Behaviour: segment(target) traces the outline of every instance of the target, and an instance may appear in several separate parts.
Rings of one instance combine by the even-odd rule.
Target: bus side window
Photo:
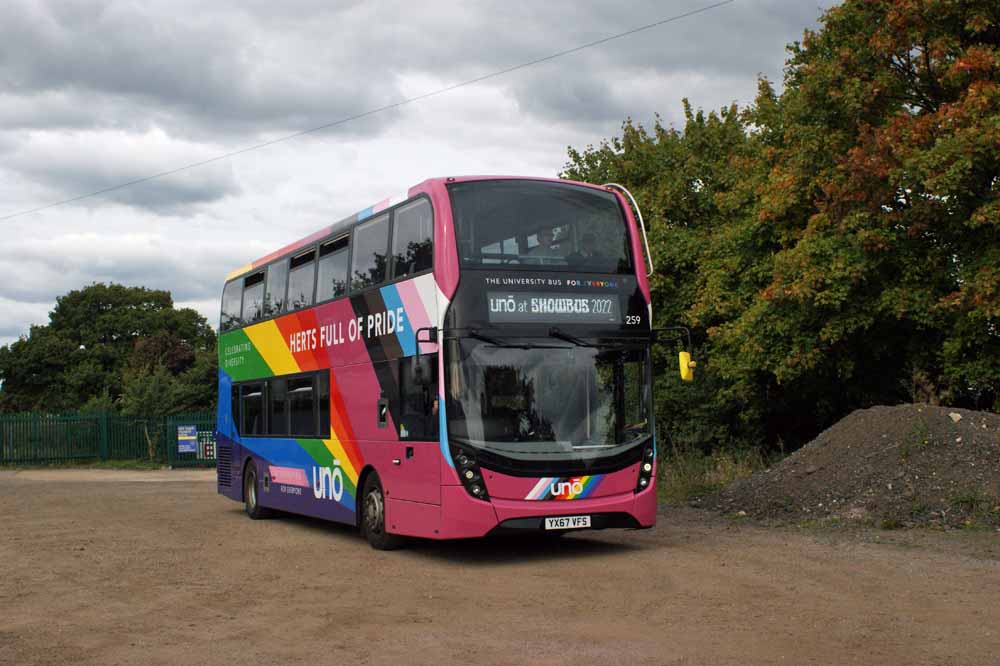
[[[432,267],[433,256],[432,245],[433,226],[431,206],[424,198],[402,207],[395,212],[393,220],[392,251],[392,279],[426,270]]]
[[[364,223],[354,229],[351,275],[351,287],[353,291],[380,284],[386,280],[389,221],[388,215],[384,215],[378,218]]]
[[[248,323],[256,321],[262,318],[264,310],[263,306],[265,281],[264,272],[260,271],[244,278],[243,283],[243,303],[242,310],[244,314],[244,320]]]
[[[288,260],[282,260],[269,266],[267,272],[266,289],[264,303],[264,317],[280,314],[286,311],[286,291],[288,279]]]
[[[264,383],[252,383],[242,385],[242,426],[240,430],[240,435],[264,435]]]
[[[406,357],[399,360],[400,403],[398,413],[399,437],[403,440],[436,440],[438,436],[438,376],[437,353]]]
[[[287,435],[289,431],[289,420],[287,400],[287,381],[279,377],[268,379],[268,401],[269,405],[268,430],[270,435],[275,436]]]
[[[325,243],[320,246],[320,257],[318,266],[317,291],[317,302],[320,302],[345,295],[347,291],[348,267],[348,237],[345,236],[336,240]]]
[[[315,269],[316,265],[314,248],[291,259],[287,300],[289,309],[294,310],[313,305]]]
[[[242,285],[242,281],[237,279],[226,284],[223,294],[222,303],[222,308],[220,322],[220,330],[224,332],[241,326]]]
[[[317,433],[315,431],[316,426],[314,392],[314,376],[307,376],[288,379],[287,386],[289,420],[290,424],[288,434],[292,436],[309,437],[315,437]]]

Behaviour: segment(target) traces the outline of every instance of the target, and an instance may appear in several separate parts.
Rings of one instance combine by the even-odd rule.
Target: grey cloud
[[[0,79],[8,90],[28,98],[59,93],[70,96],[114,96],[127,98],[140,116],[175,134],[207,132],[232,133],[303,129],[401,99],[394,77],[401,72],[430,74],[452,83],[709,4],[694,1],[667,3],[650,0],[582,5],[572,0],[543,3],[436,3],[415,9],[411,3],[205,3],[156,2],[139,5],[107,1],[42,3],[18,0],[0,9],[6,37],[0,44]],[[566,72],[589,75],[594,81],[607,81],[614,69],[639,68],[666,74],[690,68],[733,75],[780,74],[774,67],[774,46],[798,38],[804,25],[813,23],[821,10],[813,4],[771,0],[763,2],[739,2],[566,57],[545,79],[558,86]],[[62,108],[64,122],[76,122],[78,127],[128,125],[135,120],[98,107],[90,117],[71,107]],[[337,131],[365,133],[383,129],[391,114],[361,128],[350,124]],[[522,84],[520,101],[528,107],[534,97]],[[523,71],[503,78],[516,84]]]
[[[0,320],[0,345],[8,344],[29,331],[31,324],[38,324],[46,322],[55,299],[42,302],[21,302],[10,300],[0,296],[0,311],[4,315]]]
[[[189,163],[474,77],[708,4],[712,0],[624,0],[614,3],[482,1],[473,3],[380,1],[148,0],[142,3],[106,0],[10,0],[0,4],[0,194],[8,207],[28,208]],[[676,119],[683,94],[697,106],[713,108],[753,94],[758,73],[780,81],[784,47],[820,14],[819,7],[793,0],[739,0],[731,5],[326,132],[69,206],[8,222],[0,249],[0,316],[0,338],[43,321],[56,296],[98,280],[170,289],[176,301],[194,304],[214,323],[222,280],[230,269],[430,176],[466,173],[520,173],[553,176],[565,161],[564,145],[583,146],[615,132],[626,114],[645,122],[657,111]]]
[[[20,336],[26,333],[30,326],[19,320],[5,319],[0,324],[0,346],[7,344],[15,340]]]
[[[11,301],[26,303],[51,301],[58,295],[94,282],[114,282],[170,290],[176,300],[200,300],[221,290],[221,277],[241,261],[219,240],[195,242],[195,234],[188,230],[174,239],[153,234],[119,235],[95,232],[46,238],[42,229],[40,234],[10,241],[0,248],[0,273],[6,277],[2,295]]]
[[[182,3],[134,4],[113,2],[37,3],[21,0],[0,7],[0,20],[5,26],[5,38],[0,44],[0,79],[9,93],[27,97],[59,93],[85,98],[95,95],[125,97],[147,117],[175,133],[226,133],[296,128],[355,113],[392,99],[390,80],[383,73],[365,65],[366,55],[362,50],[347,51],[338,48],[336,39],[302,39],[311,19],[303,14],[286,34],[271,16],[252,16],[246,12],[217,5],[184,8]],[[96,109],[92,115],[75,118],[79,127],[127,126],[131,119]],[[63,108],[66,121],[75,119],[71,109]]]
[[[53,132],[36,132],[4,160],[7,169],[70,196],[100,190],[168,170],[180,164],[210,157],[219,148],[175,141],[160,131],[142,134],[115,132],[58,133]],[[195,171],[187,171],[108,192],[95,202],[114,201],[164,214],[180,214],[190,211],[193,205],[208,203],[239,192],[231,163],[222,161],[206,165]]]

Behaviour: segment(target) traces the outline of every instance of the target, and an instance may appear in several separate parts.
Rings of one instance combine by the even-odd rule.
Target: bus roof
[[[526,180],[556,182],[603,190],[603,187],[587,183],[556,178],[522,176],[479,175],[475,176],[462,176],[440,177],[428,179],[410,188],[405,195],[397,197],[388,197],[375,204],[291,243],[252,262],[246,264],[230,272],[226,277],[227,282],[267,264],[272,261],[286,255],[292,254],[298,250],[340,231],[347,231],[356,224],[392,206],[400,203],[422,192],[429,192],[448,183],[488,180]]]

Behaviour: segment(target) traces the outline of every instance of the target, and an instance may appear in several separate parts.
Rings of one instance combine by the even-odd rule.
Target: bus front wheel
[[[245,467],[243,483],[245,511],[250,518],[255,520],[269,517],[272,513],[267,509],[259,505],[258,498],[258,478],[255,463],[251,462]]]
[[[378,550],[393,550],[401,545],[400,537],[387,533],[385,523],[385,502],[383,490],[377,473],[373,472],[366,477],[362,493],[360,531],[372,547]]]

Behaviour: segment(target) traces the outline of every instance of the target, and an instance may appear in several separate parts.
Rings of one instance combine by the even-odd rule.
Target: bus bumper
[[[413,535],[439,539],[454,539],[482,537],[492,532],[516,530],[543,530],[544,517],[590,515],[593,529],[618,527],[635,528],[651,528],[656,522],[656,492],[655,485],[639,493],[631,492],[597,498],[563,501],[536,501],[493,499],[488,502],[472,498],[462,486],[442,486],[441,491],[440,522],[434,531]]]

